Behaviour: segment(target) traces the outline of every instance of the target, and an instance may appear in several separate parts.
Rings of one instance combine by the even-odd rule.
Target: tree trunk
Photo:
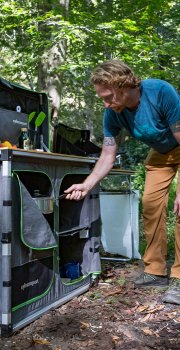
[[[38,74],[38,90],[47,92],[49,98],[50,104],[50,109],[51,113],[50,114],[51,122],[50,139],[52,145],[53,133],[53,125],[56,124],[59,118],[61,99],[62,83],[62,79],[63,73],[58,70],[59,66],[64,62],[66,55],[66,40],[63,39],[62,41],[54,44],[47,52],[45,50],[39,63]],[[49,10],[51,10],[54,5],[59,6],[60,12],[64,17],[66,19],[68,15],[69,5],[69,0],[57,0],[56,3],[50,4],[48,5],[50,6]],[[46,30],[46,36],[47,34],[48,28],[40,27],[39,30]],[[49,40],[53,42],[51,36],[51,32],[49,29]]]

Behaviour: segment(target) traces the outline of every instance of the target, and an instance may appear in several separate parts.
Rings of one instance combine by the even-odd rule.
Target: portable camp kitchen
[[[97,187],[91,191],[90,195],[80,202],[56,199],[65,189],[75,182],[83,181],[97,160],[92,158],[63,155],[45,152],[14,150],[4,148],[0,149],[0,179],[1,183],[0,192],[1,245],[1,254],[0,297],[2,301],[0,306],[1,316],[1,336],[8,336],[14,331],[24,326],[48,310],[64,303],[89,289],[92,275],[100,273],[101,269],[99,252],[100,240],[100,225],[99,188]],[[33,192],[38,189],[45,195],[54,197],[54,211],[48,214],[43,214],[33,199]],[[80,263],[80,276],[75,280],[69,281],[63,277],[63,266],[71,262]],[[118,174],[126,174],[130,176],[130,172],[115,168],[111,173]]]
[[[92,278],[101,272],[101,258],[99,252],[101,241],[101,223],[106,226],[103,212],[100,208],[100,201],[99,197],[108,198],[105,194],[100,195],[100,187],[96,186],[86,198],[78,202],[67,200],[63,197],[64,190],[74,183],[82,182],[91,171],[97,161],[97,157],[44,152],[40,150],[27,151],[19,149],[0,148],[0,234],[1,238],[0,243],[0,313],[1,335],[7,337],[17,330],[36,319],[45,312],[61,305],[74,297],[87,291],[91,283]],[[37,149],[43,147],[45,151],[49,148],[49,124],[47,95],[27,90],[19,86],[0,79],[0,140],[7,139],[14,143],[17,142],[18,134],[21,127],[27,125],[35,136]],[[133,223],[127,213],[129,238],[132,246],[131,251],[131,257],[134,257],[134,232],[132,228]],[[112,175],[127,176],[130,182],[132,171],[115,168],[111,171]],[[41,112],[46,113],[46,118],[41,126],[36,129],[36,117]],[[37,114],[29,126],[28,124],[28,115],[36,110]],[[89,153],[95,149],[88,141]],[[108,241],[113,229],[106,234]],[[124,208],[129,214],[130,206]],[[43,145],[40,143],[43,135]],[[77,143],[78,148],[81,143]]]

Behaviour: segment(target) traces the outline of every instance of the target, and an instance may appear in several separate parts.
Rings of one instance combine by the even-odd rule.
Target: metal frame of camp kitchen
[[[71,155],[57,154],[49,152],[35,151],[33,150],[29,151],[17,149],[1,148],[0,151],[0,161],[3,191],[3,198],[1,198],[2,210],[2,221],[1,244],[1,272],[2,276],[0,289],[1,288],[2,307],[1,314],[1,335],[7,337],[11,335],[14,331],[23,327],[37,318],[49,309],[59,306],[71,299],[75,296],[83,293],[89,288],[90,282],[89,276],[81,282],[77,283],[77,286],[70,286],[66,293],[57,299],[57,295],[54,300],[49,293],[49,298],[52,298],[52,300],[40,307],[40,302],[37,309],[37,311],[30,308],[29,304],[27,307],[27,314],[22,312],[22,316],[20,315],[21,309],[16,309],[17,315],[13,321],[12,318],[12,237],[13,233],[12,220],[12,171],[16,164],[23,170],[28,163],[29,168],[32,162],[38,162],[39,169],[46,161],[50,169],[51,166],[62,168],[65,173],[67,172],[71,173],[76,172],[77,174],[82,171],[86,174],[90,173],[98,158],[88,157],[83,157]],[[110,174],[115,175],[126,175],[130,184],[131,182],[131,176],[135,172],[117,167],[111,170]],[[96,250],[90,247],[92,254],[97,254]],[[47,300],[45,295],[43,295],[43,300]],[[97,198],[96,194],[93,198]]]

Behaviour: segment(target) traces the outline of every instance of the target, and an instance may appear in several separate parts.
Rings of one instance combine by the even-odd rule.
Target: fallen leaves
[[[147,305],[141,305],[143,306],[139,306],[137,310],[139,312],[143,312],[148,309],[149,306]]]
[[[83,330],[89,329],[93,332],[95,332],[99,330],[100,329],[102,329],[102,324],[95,325],[95,324],[83,322],[84,321],[80,321],[80,328],[81,332]]]
[[[117,344],[118,345],[120,342],[120,337],[115,335],[111,336],[111,339],[113,348],[115,348]]]
[[[137,311],[141,313],[142,312],[148,313],[149,314],[154,313],[163,309],[164,309],[165,306],[163,305],[159,305],[153,308],[152,309],[151,305],[141,305],[143,306],[139,306],[137,310]]]
[[[147,335],[153,336],[156,335],[154,336],[159,337],[159,334],[151,329],[147,328],[143,328],[142,330],[146,336]]]
[[[90,324],[88,323],[87,323],[80,321],[80,328],[81,330],[85,329],[90,328]]]
[[[106,293],[105,292],[104,297],[114,296],[112,295],[120,294],[122,292],[122,288],[119,289],[112,292]]]
[[[51,344],[50,343],[47,339],[43,338],[37,334],[34,335],[32,341],[33,339],[33,343],[38,344],[47,345]]]
[[[132,282],[132,276],[127,277],[128,274],[133,275],[133,279],[139,272],[137,266],[130,265],[126,266],[117,264],[117,269],[111,267],[107,272],[109,273],[103,277],[109,277],[108,283],[101,279],[99,285],[90,289],[87,293],[74,298],[70,301],[56,309],[50,311],[15,335],[11,338],[13,342],[12,348],[7,339],[5,347],[3,347],[2,339],[0,339],[0,349],[7,349],[22,350],[31,348],[38,350],[72,350],[76,349],[80,350],[119,349],[131,349],[135,350],[146,349],[180,349],[179,333],[178,330],[180,319],[180,311],[179,306],[163,304],[161,301],[161,292],[155,293],[153,289],[149,288],[148,290],[135,288]],[[126,285],[119,284],[126,276]]]

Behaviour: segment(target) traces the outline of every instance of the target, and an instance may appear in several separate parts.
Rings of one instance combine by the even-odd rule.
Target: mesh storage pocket
[[[72,201],[64,199],[60,201],[59,206],[59,246],[60,268],[60,276],[63,278],[68,279],[67,267],[69,267],[76,271],[75,276],[78,276],[77,270],[80,266],[79,273],[80,277],[86,276],[90,273],[100,271],[99,245],[100,239],[100,224],[99,191],[99,186],[96,186],[82,201]],[[66,189],[74,183],[80,183],[84,181],[87,175],[85,174],[68,174],[62,179],[60,190],[60,195]]]
[[[82,269],[82,265],[84,257],[84,252],[86,244],[88,240],[88,238],[80,238],[80,231],[78,231],[70,235],[64,236],[63,235],[59,237],[59,245],[60,267],[60,274],[61,278],[67,278],[73,280],[83,276],[84,272]],[[70,276],[71,274],[75,276],[74,277]]]
[[[60,200],[59,203],[59,233],[63,232],[76,230],[87,227],[90,227],[90,198],[91,197],[87,196],[85,198],[79,201],[72,201],[65,199]],[[64,191],[74,183],[80,183],[84,181],[87,175],[85,174],[66,174],[61,183],[60,191],[60,195],[64,193]]]
[[[22,171],[23,172],[14,172],[14,187],[16,187],[15,195],[20,198],[20,219],[21,223],[19,232],[22,242],[27,246],[32,249],[37,249],[41,250],[45,249],[49,249],[57,246],[57,244],[53,232],[53,219],[54,213],[48,215],[44,215],[38,207],[31,195],[33,188],[34,182],[33,177],[39,176],[39,180],[42,180],[36,183],[36,189],[38,185],[44,191],[50,188],[50,181],[46,175],[42,173],[34,173]],[[25,187],[24,182],[26,185]]]

